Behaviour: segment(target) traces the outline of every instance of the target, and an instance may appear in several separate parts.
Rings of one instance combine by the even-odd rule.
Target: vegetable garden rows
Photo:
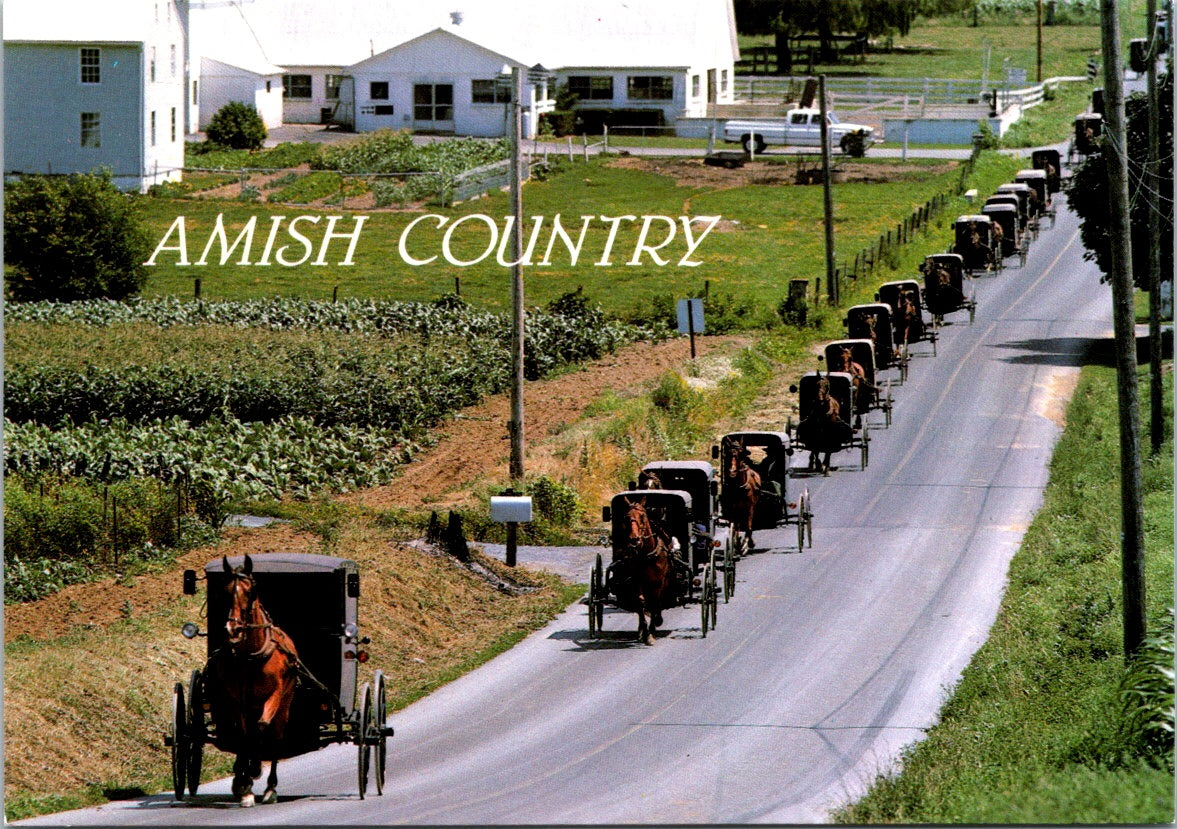
[[[509,379],[510,323],[505,316],[473,311],[455,296],[432,303],[351,300],[328,302],[285,299],[215,303],[158,301],[13,304],[6,315],[10,339],[38,325],[105,326],[137,324],[147,341],[162,328],[209,326],[308,332],[322,336],[285,346],[268,341],[253,355],[235,352],[229,362],[181,364],[165,359],[155,365],[52,364],[32,353],[11,358],[6,377],[5,467],[18,504],[38,490],[42,499],[81,484],[99,489],[105,518],[108,487],[124,482],[154,481],[161,500],[175,505],[174,524],[189,511],[214,528],[224,521],[231,503],[253,498],[306,497],[386,484],[413,453],[426,428],[453,411],[506,388]],[[601,356],[635,340],[655,340],[667,334],[606,319],[575,292],[553,303],[548,312],[528,314],[527,376],[535,380],[560,367]],[[70,546],[52,538],[34,542],[19,531],[5,558],[68,560]],[[11,599],[28,593],[19,589],[6,593]]]

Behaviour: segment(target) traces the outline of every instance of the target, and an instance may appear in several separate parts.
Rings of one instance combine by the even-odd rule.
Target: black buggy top
[[[609,520],[611,524],[611,534],[612,562],[618,561],[618,551],[625,548],[628,528],[625,524],[629,502],[639,502],[643,504],[648,517],[655,529],[660,528],[677,540],[680,548],[679,555],[689,555],[693,547],[692,499],[690,493],[680,490],[656,489],[642,489],[623,492],[613,496],[609,510]]]
[[[648,463],[642,469],[642,477],[653,474],[663,490],[676,490],[688,493],[690,497],[691,513],[694,521],[705,526],[710,533],[716,510],[716,494],[718,490],[717,470],[707,461],[684,460],[676,461],[665,460]]]

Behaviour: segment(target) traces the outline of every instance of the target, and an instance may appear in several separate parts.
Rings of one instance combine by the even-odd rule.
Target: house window
[[[155,110],[150,113],[150,142],[151,146],[156,146],[157,142],[157,114]]]
[[[691,78],[691,94],[693,98],[698,98],[701,94],[701,76],[697,75],[693,75]]]
[[[493,80],[472,80],[472,103],[483,104],[492,104],[509,103],[511,96],[510,88],[500,87],[498,83]]]
[[[568,91],[575,94],[582,100],[613,100],[613,78],[609,76],[568,76]]]
[[[372,100],[389,100],[389,83],[386,81],[378,81],[376,82],[370,82],[370,87],[369,98]]]
[[[177,113],[176,108],[172,107],[171,110],[171,129],[170,136],[173,143],[177,141]]]
[[[86,84],[97,84],[101,82],[100,71],[101,52],[99,48],[83,47],[80,51],[80,82]]]
[[[272,81],[267,79],[266,84],[266,93],[270,93],[272,90]]]
[[[175,78],[177,73],[177,48],[175,44],[171,44],[170,47],[170,73],[169,77]]]
[[[726,93],[728,90],[729,73],[727,69],[721,70],[720,79],[720,92]]]
[[[156,51],[156,47],[152,46],[150,50],[149,67],[149,77],[153,83],[156,79],[156,60],[157,56]]]
[[[340,88],[345,76],[328,74],[326,77],[326,98],[329,100],[338,100],[340,96]]]
[[[627,87],[628,98],[632,100],[673,100],[673,78],[669,76],[629,76]]]
[[[309,100],[312,96],[311,76],[304,74],[298,74],[296,75],[283,75],[283,97],[289,99],[300,99]]]
[[[80,118],[80,147],[88,147],[97,148],[101,146],[100,123],[100,113],[94,112],[82,112]]]
[[[414,89],[414,120],[419,121],[453,121],[453,86],[449,84],[415,84]]]
[[[192,104],[199,104],[198,89],[198,81],[194,80],[192,82]],[[267,83],[267,92],[268,90],[268,81]]]

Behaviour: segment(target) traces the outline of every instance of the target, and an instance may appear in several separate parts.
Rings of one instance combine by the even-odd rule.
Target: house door
[[[414,84],[414,129],[425,131],[448,132],[452,133],[454,129],[453,98],[453,84]]]

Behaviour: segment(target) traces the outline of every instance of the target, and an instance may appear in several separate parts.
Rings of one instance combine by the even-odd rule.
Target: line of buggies
[[[952,245],[947,252],[928,255],[919,268],[923,278],[890,281],[879,286],[874,302],[850,307],[844,321],[848,338],[827,344],[819,358],[826,368],[805,374],[791,390],[799,394],[796,423],[791,417],[786,429],[795,448],[810,451],[809,471],[830,474],[832,454],[853,449],[860,453],[860,468],[867,468],[872,426],[865,418],[870,411],[882,411],[886,428],[891,425],[893,402],[891,392],[892,380],[880,381],[879,371],[897,368],[899,385],[906,381],[914,344],[924,342],[931,346],[931,357],[936,355],[940,329],[949,313],[966,312],[972,325],[976,311],[974,279],[977,274],[1001,271],[1005,260],[1016,255],[1024,265],[1031,239],[1037,236],[1043,219],[1049,217],[1053,228],[1055,213],[1053,197],[1060,189],[1061,154],[1056,149],[1043,149],[1032,152],[1032,168],[1019,171],[1011,183],[1000,185],[986,201],[980,213],[960,216],[954,223]]]
[[[753,550],[753,531],[791,526],[796,528],[798,549],[812,545],[812,507],[807,487],[790,492],[790,456],[794,453],[789,433],[772,431],[743,431],[726,434],[712,449],[712,458],[719,466],[700,460],[658,461],[646,464],[627,490],[616,494],[602,510],[602,519],[610,528],[602,544],[608,548],[609,563],[598,553],[590,575],[587,603],[589,638],[602,636],[606,605],[639,614],[639,638],[651,643],[663,609],[690,604],[699,605],[701,637],[715,628],[720,596],[725,604],[736,592],[736,561]],[[633,581],[642,578],[641,568],[660,550],[670,565],[646,634]]]

